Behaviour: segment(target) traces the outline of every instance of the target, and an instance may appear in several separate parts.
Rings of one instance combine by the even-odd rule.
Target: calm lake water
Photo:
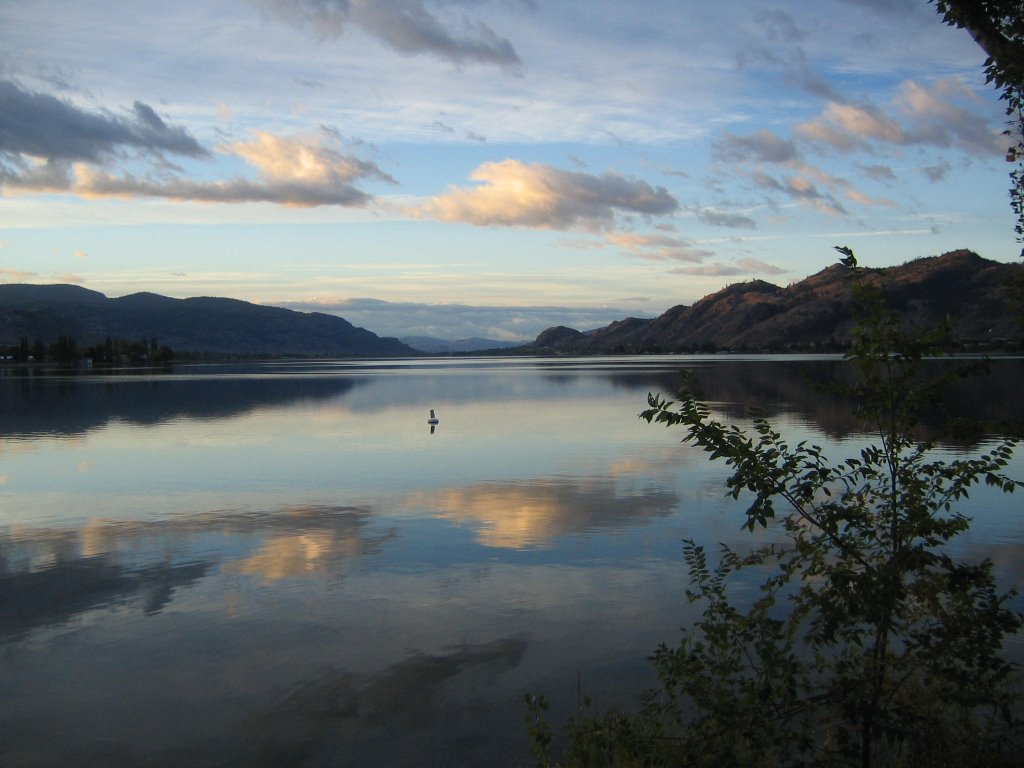
[[[554,721],[576,707],[577,685],[600,701],[628,704],[654,679],[645,657],[689,620],[680,541],[747,543],[741,504],[723,498],[724,468],[679,441],[682,433],[639,421],[649,391],[674,393],[680,367],[697,368],[719,415],[742,422],[758,406],[792,439],[813,439],[837,457],[856,453],[864,440],[846,405],[815,390],[806,380],[842,375],[843,363],[827,358],[713,357],[350,361],[178,366],[171,372],[119,371],[67,376],[0,368],[0,764],[7,766],[505,766],[530,764],[522,695],[542,691],[554,701]],[[1004,496],[981,487],[970,499],[975,525],[958,548],[965,556],[993,558],[1003,584],[1024,583],[1024,495]],[[954,407],[991,418],[1022,417],[1024,361],[1007,359],[951,398]],[[941,449],[954,456],[984,448],[983,441]],[[440,420],[433,432],[426,422],[431,407]],[[1010,474],[1024,477],[1019,453]]]

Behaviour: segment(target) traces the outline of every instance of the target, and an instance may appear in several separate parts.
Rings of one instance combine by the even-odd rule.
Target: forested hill
[[[201,354],[228,355],[403,356],[419,354],[396,339],[380,337],[337,316],[320,313],[306,313],[223,298],[204,297],[177,299],[150,293],[139,293],[112,299],[98,292],[71,285],[0,284],[0,345],[16,346],[22,338],[49,343],[61,336],[71,336],[81,349],[102,343],[107,339],[155,339],[176,351]]]
[[[854,326],[852,289],[854,276],[850,268],[837,264],[785,288],[759,280],[733,284],[690,305],[675,306],[655,319],[629,318],[586,333],[561,326],[544,331],[528,349],[538,353],[577,354],[667,352],[691,352],[704,350],[765,351],[824,351],[840,349],[851,339]],[[965,249],[882,269],[858,269],[857,279],[883,285],[892,307],[914,325],[933,326],[949,319],[954,340],[989,348],[1021,343],[1022,328],[1024,265],[994,262]]]

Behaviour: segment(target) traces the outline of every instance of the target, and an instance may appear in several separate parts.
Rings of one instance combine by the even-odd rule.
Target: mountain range
[[[177,351],[205,355],[230,355],[383,356],[409,356],[421,354],[395,338],[383,338],[332,314],[300,312],[225,298],[202,297],[177,299],[150,293],[137,293],[115,299],[75,285],[0,284],[0,345],[16,346],[22,338],[49,343],[64,335],[74,338],[80,350],[103,343],[106,338],[126,340],[153,339]]]
[[[604,327],[584,332],[565,327],[547,328],[523,351],[541,354],[584,354],[663,353],[727,350],[742,352],[822,351],[840,349],[850,342],[854,329],[853,286],[857,280],[882,286],[890,306],[910,324],[929,328],[948,320],[954,341],[996,348],[1021,338],[1024,309],[1024,265],[990,261],[969,250],[957,250],[940,256],[921,258],[899,266],[877,269],[856,268],[835,264],[785,288],[760,280],[735,283],[692,304],[675,306],[654,319],[627,318]]]
[[[202,355],[407,356],[472,352],[489,346],[491,352],[568,355],[675,352],[726,350],[745,352],[816,351],[840,349],[851,340],[854,327],[853,286],[857,281],[881,284],[893,309],[914,325],[933,326],[948,320],[954,340],[994,348],[1021,340],[1024,305],[1024,264],[1006,264],[985,259],[966,249],[882,269],[852,268],[837,263],[785,288],[760,280],[732,284],[690,305],[679,305],[652,319],[628,318],[588,332],[559,326],[542,331],[533,343],[515,348],[478,338],[454,342],[424,337],[382,338],[335,315],[301,312],[225,298],[202,297],[178,299],[142,292],[114,299],[76,285],[0,284],[0,346],[17,346],[22,338],[52,342],[60,336],[74,337],[80,350],[103,343],[105,339],[155,339],[177,351]]]
[[[403,336],[399,339],[404,343],[422,352],[434,355],[459,354],[475,352],[484,350],[492,351],[524,346],[524,341],[503,341],[476,337],[454,340],[449,340],[427,336]]]

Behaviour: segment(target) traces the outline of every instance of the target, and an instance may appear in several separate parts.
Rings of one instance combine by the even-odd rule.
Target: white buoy
[[[435,425],[439,423],[439,419],[435,415],[434,409],[430,409],[430,417],[426,422],[431,425]]]

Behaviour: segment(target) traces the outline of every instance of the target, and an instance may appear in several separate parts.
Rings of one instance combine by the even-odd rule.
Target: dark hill
[[[111,299],[97,292],[70,285],[0,284],[0,345],[16,346],[21,338],[40,339],[48,343],[63,335],[74,337],[81,349],[102,343],[107,337],[120,340],[153,339],[180,352],[222,355],[405,356],[418,353],[394,338],[382,338],[337,316],[318,313],[304,313],[231,299],[207,297],[176,299],[147,292]]]
[[[0,284],[0,307],[14,306],[23,308],[28,307],[38,308],[51,306],[56,303],[73,304],[98,304],[108,300],[104,294],[74,285],[62,284],[39,285],[35,284]]]
[[[688,306],[675,306],[657,318],[646,320],[631,318],[583,334],[561,326],[542,332],[532,346],[532,351],[568,354],[683,352],[717,349],[753,352],[838,349],[851,340],[853,328],[851,270],[837,263],[785,289],[760,280],[733,284]],[[883,285],[892,307],[914,325],[934,326],[949,318],[953,337],[961,342],[990,345],[1021,337],[1020,318],[1010,286],[1013,275],[1022,280],[1024,265],[993,262],[964,249],[935,257],[922,258],[890,269],[860,269],[861,280]]]

